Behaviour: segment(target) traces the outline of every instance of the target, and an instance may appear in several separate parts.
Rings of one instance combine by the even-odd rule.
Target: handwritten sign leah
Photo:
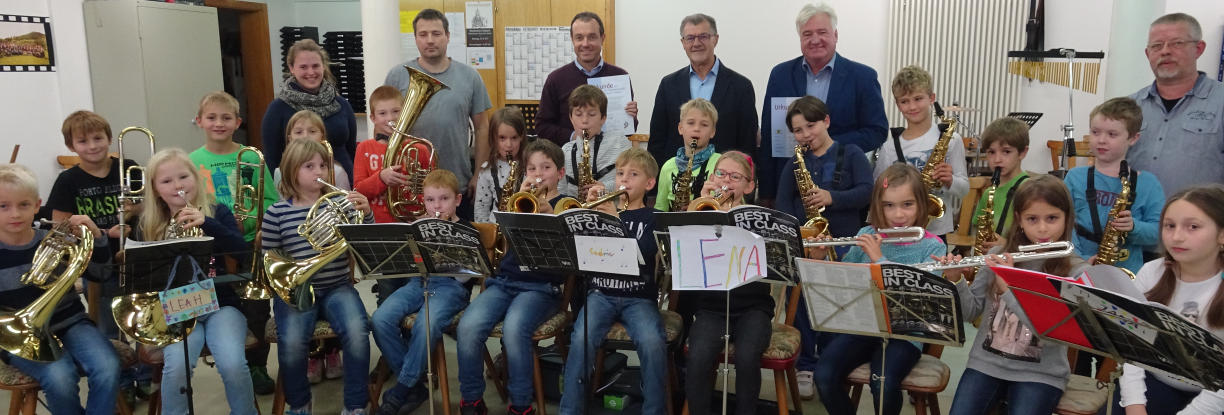
[[[197,283],[187,285],[160,292],[159,295],[167,325],[173,324],[202,316],[220,310],[213,281],[208,278]]]
[[[672,285],[674,290],[707,290],[726,291],[762,279],[767,272],[765,242],[763,238],[749,231],[733,226],[705,225],[670,226],[670,251],[672,267]]]

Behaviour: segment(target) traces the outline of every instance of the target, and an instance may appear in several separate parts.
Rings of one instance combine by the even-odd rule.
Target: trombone
[[[891,244],[916,242],[922,239],[925,233],[925,229],[921,227],[912,226],[910,227],[901,227],[882,229],[877,229],[877,234],[888,236],[882,238],[881,242]],[[816,241],[806,241],[802,243],[804,248],[843,246],[856,245],[858,240],[857,236],[851,237],[842,237]],[[905,236],[895,236],[900,234]]]
[[[266,173],[266,163],[262,154],[256,147],[244,146],[237,154],[236,167],[238,184],[235,188],[233,212],[240,228],[245,231],[244,222],[250,219],[255,219],[255,234],[252,244],[252,250],[250,270],[250,280],[242,284],[239,291],[239,297],[248,300],[267,300],[271,298],[271,292],[261,265],[261,228],[264,211],[262,202],[265,189],[264,177]],[[243,160],[245,153],[252,153],[258,162],[248,162]],[[249,168],[250,175],[243,174]]]
[[[118,197],[118,220],[120,232],[118,252],[124,252],[126,237],[126,218],[127,210],[125,206],[129,204],[137,204],[142,202],[145,185],[145,169],[138,165],[125,166],[125,161],[127,157],[124,147],[124,139],[127,134],[134,131],[142,133],[147,136],[151,155],[156,153],[155,139],[152,131],[144,127],[132,126],[123,129],[117,137],[119,181],[120,191]],[[120,287],[126,285],[126,274],[123,266],[119,266]],[[135,172],[140,172],[140,188],[134,188],[132,177]]]

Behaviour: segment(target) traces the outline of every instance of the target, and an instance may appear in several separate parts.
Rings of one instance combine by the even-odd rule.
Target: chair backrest
[[[628,139],[631,143],[633,147],[638,148],[645,149],[649,140],[649,134],[632,134],[628,136]]]
[[[80,157],[76,155],[61,155],[57,157],[57,163],[65,170],[73,167],[80,163]],[[108,156],[114,157],[118,157],[118,152],[110,152]]]
[[[956,214],[956,228],[954,232],[948,235],[947,240],[949,247],[958,246],[971,246],[975,237],[975,233],[971,226],[973,213],[979,199],[984,191],[989,185],[989,178],[982,176],[969,177],[970,190],[962,200],[960,208]]]
[[[1085,159],[1086,165],[1092,165],[1094,161],[1094,157],[1091,153],[1091,149],[1087,141],[1088,136],[1085,136],[1083,141],[1077,141],[1075,148],[1076,156],[1068,158],[1066,169],[1068,169],[1076,167],[1077,159]],[[1060,162],[1064,144],[1062,140],[1055,140],[1051,141],[1047,141],[1047,146],[1050,150],[1053,169],[1057,170],[1062,168]]]

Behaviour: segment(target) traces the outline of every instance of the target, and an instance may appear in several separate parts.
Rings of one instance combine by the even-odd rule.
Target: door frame
[[[242,70],[245,81],[248,119],[244,120],[248,128],[248,145],[262,149],[262,118],[268,107],[274,98],[274,80],[273,82],[267,4],[237,0],[205,0],[205,5],[219,9],[230,10],[238,13],[241,38],[240,46],[242,59]]]

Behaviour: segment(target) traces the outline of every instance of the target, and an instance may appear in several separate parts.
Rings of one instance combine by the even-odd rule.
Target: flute
[[[925,229],[921,227],[912,226],[908,227],[890,228],[877,230],[877,234],[884,234],[889,236],[882,238],[882,243],[909,243],[916,242],[922,239],[925,233]],[[803,242],[803,247],[807,248],[856,245],[858,239],[857,235],[852,237],[843,237],[817,241],[807,241]],[[907,236],[893,236],[897,234],[903,234]]]
[[[1018,247],[1019,252],[1011,254],[1014,263],[1040,259],[1047,259],[1068,257],[1074,254],[1074,247],[1070,242],[1064,241],[1024,245]],[[955,262],[943,263],[935,261],[916,264],[911,266],[918,269],[929,272],[951,269],[986,266],[986,260],[990,255],[967,257]],[[1002,257],[1002,253],[996,256]]]

